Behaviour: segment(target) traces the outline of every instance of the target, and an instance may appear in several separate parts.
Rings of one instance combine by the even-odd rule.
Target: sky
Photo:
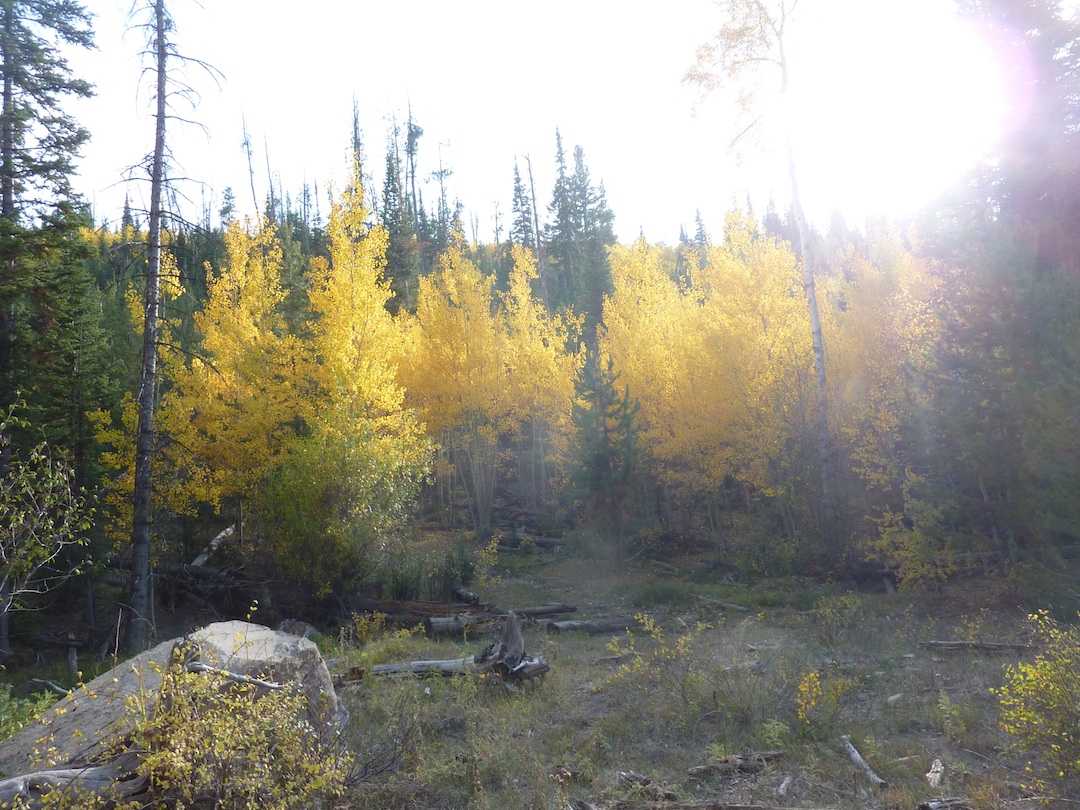
[[[760,213],[772,196],[782,210],[788,198],[786,159],[768,140],[733,154],[728,145],[737,130],[735,105],[721,95],[705,98],[681,81],[701,46],[721,24],[720,10],[711,0],[547,0],[540,2],[413,0],[308,0],[283,6],[248,0],[170,0],[179,52],[213,66],[215,75],[189,64],[180,75],[197,93],[174,101],[175,114],[196,123],[170,122],[169,140],[190,217],[209,209],[215,221],[225,187],[234,189],[240,216],[254,213],[267,196],[271,177],[295,200],[305,182],[319,187],[324,218],[328,189],[346,177],[354,102],[362,129],[367,173],[381,190],[387,132],[409,114],[424,130],[418,158],[424,200],[431,207],[439,193],[431,172],[449,167],[448,193],[463,203],[467,236],[493,241],[497,210],[505,234],[510,215],[514,161],[530,156],[540,207],[547,207],[555,175],[555,130],[560,130],[568,153],[579,144],[594,182],[603,182],[619,239],[677,243],[681,227],[693,234],[697,211],[711,233],[721,230],[725,212],[750,201]],[[802,0],[790,22],[791,91],[788,108],[806,212],[822,228],[836,209],[855,227],[871,216],[903,217],[942,192],[990,150],[1023,111],[1013,94],[1001,42],[953,18],[949,0]],[[68,54],[74,70],[97,87],[97,97],[66,105],[91,134],[75,185],[93,204],[96,221],[118,222],[126,193],[135,209],[147,207],[148,183],[123,181],[153,147],[152,96],[141,56],[146,38],[128,15],[133,0],[83,0],[94,15],[97,50]],[[243,144],[245,126],[252,146],[251,172]]]

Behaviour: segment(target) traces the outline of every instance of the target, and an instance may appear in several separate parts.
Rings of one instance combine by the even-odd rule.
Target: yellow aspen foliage
[[[295,454],[269,477],[263,488],[261,506],[273,555],[291,578],[305,580],[321,589],[363,572],[371,545],[401,524],[430,465],[431,445],[413,411],[404,405],[404,391],[396,377],[396,363],[403,332],[385,307],[393,293],[383,279],[387,234],[381,226],[368,228],[359,161],[355,162],[352,185],[333,203],[327,231],[330,259],[314,259],[309,299],[313,316],[311,331],[313,389],[308,395],[318,404],[310,418],[310,433],[298,442]]]
[[[310,363],[298,338],[288,333],[279,307],[285,297],[280,281],[281,251],[271,224],[265,220],[251,233],[236,222],[229,223],[225,238],[227,259],[217,275],[207,266],[207,299],[202,311],[195,314],[195,325],[201,337],[201,348],[184,364],[169,363],[165,369],[173,387],[162,397],[160,427],[171,438],[169,453],[180,453],[197,473],[190,480],[198,486],[184,494],[218,508],[224,496],[250,496],[263,477],[286,457],[301,424],[309,420],[315,406],[311,399]]]
[[[318,377],[325,395],[333,402],[342,406],[349,417],[374,418],[402,412],[404,393],[397,381],[392,358],[398,354],[403,332],[385,308],[393,293],[384,278],[388,233],[382,225],[368,228],[363,186],[358,177],[333,204],[327,230],[330,258],[313,258],[309,301],[316,318],[312,325],[314,351],[319,366]]]
[[[512,409],[504,393],[504,368],[502,359],[507,340],[505,325],[494,316],[493,278],[485,275],[466,257],[462,234],[456,233],[446,251],[439,256],[435,272],[421,280],[416,316],[409,324],[408,360],[400,365],[399,376],[407,392],[408,401],[416,407],[423,421],[434,434],[472,424],[500,429],[510,425]]]
[[[507,385],[505,396],[510,405],[522,453],[526,444],[532,449],[541,487],[547,483],[546,478],[564,474],[569,460],[575,380],[584,362],[584,347],[573,353],[567,347],[577,344],[582,320],[571,315],[551,315],[533,294],[533,283],[538,277],[536,261],[531,250],[515,244],[512,249],[513,266],[507,290],[503,297],[507,334],[503,361],[506,367]]]
[[[639,402],[640,441],[660,480],[677,490],[700,495],[717,491],[728,476],[766,492],[772,487],[771,462],[783,451],[798,401],[799,381],[811,372],[811,350],[799,270],[789,248],[759,234],[750,217],[733,213],[728,219],[724,244],[707,249],[702,268],[680,285],[660,250],[640,240],[631,247],[614,247],[611,256],[614,291],[605,304],[602,350],[613,359],[621,381]]]
[[[895,448],[901,437],[901,428],[910,422],[919,406],[927,404],[923,375],[929,364],[928,354],[940,339],[940,323],[931,305],[937,284],[926,262],[902,246],[899,235],[892,231],[871,232],[867,248],[859,253],[849,244],[835,263],[839,265],[823,282],[826,303],[823,314],[830,388],[830,429],[842,448],[853,471],[880,495],[905,477]]]
[[[399,368],[399,378],[408,393],[406,401],[416,409],[429,432],[447,454],[437,474],[451,478],[458,472],[465,485],[477,530],[488,528],[499,455],[498,438],[512,426],[513,408],[505,395],[506,379],[503,358],[508,339],[505,324],[493,315],[493,279],[483,274],[465,255],[464,236],[458,232],[452,236],[450,245],[439,257],[435,273],[421,279],[416,315],[410,319],[405,358]]]
[[[954,566],[944,511],[924,477],[913,470],[920,462],[911,449],[932,443],[920,416],[931,410],[926,375],[933,362],[931,354],[941,339],[942,326],[933,304],[939,284],[927,262],[903,246],[899,233],[881,226],[872,229],[861,252],[849,244],[834,261],[835,267],[824,283],[826,305],[823,314],[830,384],[831,430],[846,466],[857,476],[865,501],[852,494],[849,506],[856,515],[864,517],[868,533],[867,551],[874,557],[882,556],[899,570],[902,582],[908,585],[946,577]]]
[[[416,315],[406,319],[406,341],[397,376],[407,391],[406,402],[417,409],[430,434],[441,446],[442,464],[436,469],[442,481],[463,480],[472,508],[476,529],[488,528],[495,483],[503,457],[502,449],[527,429],[544,424],[544,442],[551,446],[553,459],[565,452],[573,398],[573,379],[580,357],[565,350],[576,323],[547,315],[529,291],[536,267],[526,251],[517,252],[509,289],[500,302],[494,292],[492,278],[484,275],[466,256],[463,235],[455,233],[432,275],[421,279]]]

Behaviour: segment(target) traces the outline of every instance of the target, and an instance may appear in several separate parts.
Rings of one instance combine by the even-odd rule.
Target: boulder
[[[329,673],[315,644],[308,639],[242,621],[213,623],[185,637],[167,641],[125,662],[70,693],[34,723],[0,744],[0,774],[15,775],[43,768],[89,762],[106,749],[114,751],[132,731],[134,721],[127,708],[129,699],[141,693],[146,699],[146,711],[152,711],[160,689],[163,673],[177,645],[186,645],[188,662],[196,657],[201,665],[225,670],[240,678],[254,678],[270,682],[300,684],[308,695],[308,720],[319,729],[320,724],[343,725],[348,716],[337,699]]]

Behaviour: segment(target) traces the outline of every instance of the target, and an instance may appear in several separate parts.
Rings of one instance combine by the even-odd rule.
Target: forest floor
[[[1036,606],[1016,576],[964,577],[924,591],[866,594],[840,585],[796,579],[731,582],[707,568],[709,554],[666,556],[664,566],[645,560],[614,562],[573,540],[557,553],[505,554],[470,587],[493,609],[508,610],[555,603],[575,605],[574,619],[630,617],[628,633],[547,633],[533,621],[524,623],[525,653],[546,658],[550,673],[511,689],[475,675],[425,678],[349,677],[376,664],[464,658],[491,642],[490,633],[428,639],[419,622],[388,623],[363,616],[317,640],[333,672],[346,678],[339,694],[352,715],[347,742],[366,777],[335,805],[335,810],[453,809],[622,810],[732,807],[736,805],[795,808],[997,809],[1027,807],[1038,800],[1024,756],[1000,728],[999,689],[1010,665],[1033,659],[1027,613]],[[854,762],[841,738],[847,736],[883,785]],[[427,536],[425,552],[434,558],[452,537]],[[1071,591],[1076,571],[1054,573]],[[172,620],[205,623],[204,616],[173,615]],[[963,642],[958,648],[934,647],[935,640]],[[940,768],[939,784],[927,778]]]
[[[524,625],[526,654],[544,656],[552,671],[514,691],[471,677],[385,680],[368,676],[341,690],[354,718],[352,743],[357,752],[382,752],[395,739],[401,758],[387,770],[349,793],[346,808],[717,808],[733,805],[812,808],[1021,807],[1035,801],[1024,757],[999,728],[999,700],[992,692],[1004,682],[1006,666],[1031,659],[1025,601],[1008,578],[965,578],[925,592],[860,593],[825,584],[790,580],[753,584],[721,583],[695,558],[676,561],[675,573],[648,562],[607,563],[571,548],[558,556],[505,555],[473,589],[483,600],[504,609],[563,602],[579,607],[573,618],[637,616],[634,630],[621,634],[546,633],[535,625]],[[487,636],[435,641],[405,627],[351,644],[330,644],[324,653],[344,668],[387,662],[458,658],[477,652],[491,640]],[[885,784],[879,785],[853,761],[840,737],[846,736]],[[748,762],[733,755],[783,751],[766,762]],[[965,641],[959,649],[934,648],[932,641]],[[978,641],[1018,645],[1004,650],[979,648]],[[940,782],[932,784],[928,774],[941,769]],[[923,805],[955,798],[958,804]]]

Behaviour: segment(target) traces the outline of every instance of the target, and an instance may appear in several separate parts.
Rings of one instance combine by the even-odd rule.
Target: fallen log
[[[474,656],[458,659],[428,660],[420,660],[409,662],[372,665],[370,674],[376,676],[411,676],[438,675],[450,676],[464,674],[475,671]]]
[[[638,625],[638,619],[627,617],[623,618],[597,619],[591,620],[569,620],[544,622],[541,626],[550,633],[578,631],[593,634],[616,632],[623,632]]]
[[[205,566],[209,561],[210,558],[220,546],[232,537],[236,530],[236,526],[234,523],[222,531],[211,540],[203,551],[191,562],[191,566],[196,568]]]
[[[729,775],[736,772],[751,773],[759,772],[765,768],[766,764],[782,756],[785,752],[781,750],[771,750],[739,754],[734,754],[717,761],[688,769],[688,776],[695,778],[701,778],[716,775]]]
[[[852,743],[848,735],[842,735],[840,739],[853,763],[863,771],[863,773],[878,787],[883,789],[888,783],[875,772]]]
[[[482,674],[476,664],[474,655],[462,659],[426,660],[389,664],[381,664],[372,666],[369,673],[373,676],[392,677],[420,677],[432,675],[451,676],[473,673]],[[522,659],[516,667],[503,676],[507,680],[526,681],[550,671],[550,667],[542,657]],[[346,684],[357,681],[363,673],[356,673],[354,677],[342,683]]]
[[[948,650],[952,651],[961,650],[968,650],[992,652],[1020,652],[1029,650],[1031,648],[1026,644],[995,642],[987,642],[952,640],[931,640],[918,643],[919,646],[927,649]]]
[[[533,607],[519,608],[512,611],[519,616],[534,617],[554,615],[577,612],[578,608],[576,606],[565,604],[551,604]]]
[[[119,801],[130,799],[146,790],[148,777],[137,774],[143,759],[140,755],[128,751],[107,764],[70,766],[46,769],[9,778],[0,781],[0,807],[36,807],[45,794],[69,795],[73,801],[83,804],[92,795],[111,801]],[[53,796],[51,802],[59,796]]]
[[[461,635],[468,631],[482,632],[490,628],[493,623],[505,617],[505,615],[483,611],[474,613],[465,613],[452,616],[429,616],[424,619],[425,632],[429,637],[453,635]],[[572,613],[578,611],[576,606],[561,604],[552,604],[515,609],[514,614],[531,618]]]

